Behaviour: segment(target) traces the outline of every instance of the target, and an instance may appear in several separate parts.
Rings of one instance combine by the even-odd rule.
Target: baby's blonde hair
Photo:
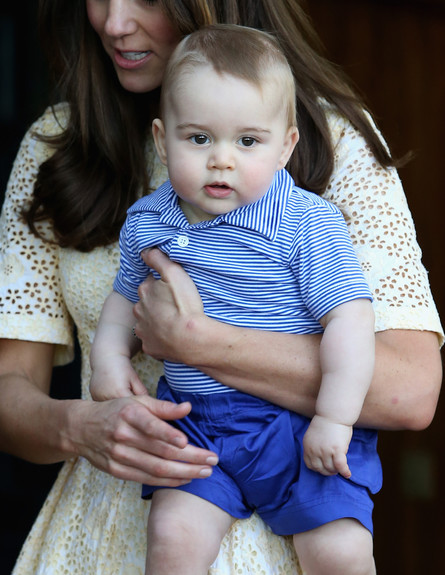
[[[181,76],[193,71],[199,66],[210,65],[218,74],[226,74],[239,78],[252,84],[261,90],[264,83],[275,82],[276,88],[281,97],[277,96],[286,112],[289,127],[296,125],[296,96],[295,81],[290,67],[277,41],[268,33],[244,26],[220,24],[202,28],[185,37],[176,48],[167,65],[163,80],[161,102],[161,114],[165,108],[165,101],[169,94],[173,93],[173,87],[175,83],[180,82]]]

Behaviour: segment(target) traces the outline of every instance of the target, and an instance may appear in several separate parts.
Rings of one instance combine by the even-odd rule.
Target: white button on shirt
[[[179,235],[177,239],[177,242],[180,247],[185,247],[189,245],[189,237],[185,235]]]

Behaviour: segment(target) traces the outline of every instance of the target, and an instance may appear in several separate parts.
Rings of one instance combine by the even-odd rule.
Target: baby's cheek
[[[258,165],[256,170],[251,170],[250,176],[246,178],[244,189],[245,199],[248,200],[244,203],[251,203],[258,200],[266,194],[273,180],[273,177],[275,173],[273,170],[265,170],[264,166]]]

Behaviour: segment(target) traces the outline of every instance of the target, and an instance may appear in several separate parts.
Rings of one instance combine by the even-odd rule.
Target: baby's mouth
[[[208,195],[214,198],[224,198],[230,195],[233,191],[231,187],[224,183],[216,182],[205,186],[206,191]]]

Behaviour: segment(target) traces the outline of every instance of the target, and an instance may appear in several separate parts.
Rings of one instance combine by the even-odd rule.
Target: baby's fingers
[[[333,464],[335,467],[337,473],[338,473],[347,479],[351,478],[351,472],[347,462],[346,454],[342,453],[338,453],[333,458]]]
[[[305,453],[304,460],[307,467],[312,470],[326,476],[336,475],[338,472],[334,464],[332,457],[327,457],[310,456]]]
[[[132,395],[133,394],[138,396],[143,395],[148,395],[148,390],[137,376],[136,376],[132,378],[130,383]]]

